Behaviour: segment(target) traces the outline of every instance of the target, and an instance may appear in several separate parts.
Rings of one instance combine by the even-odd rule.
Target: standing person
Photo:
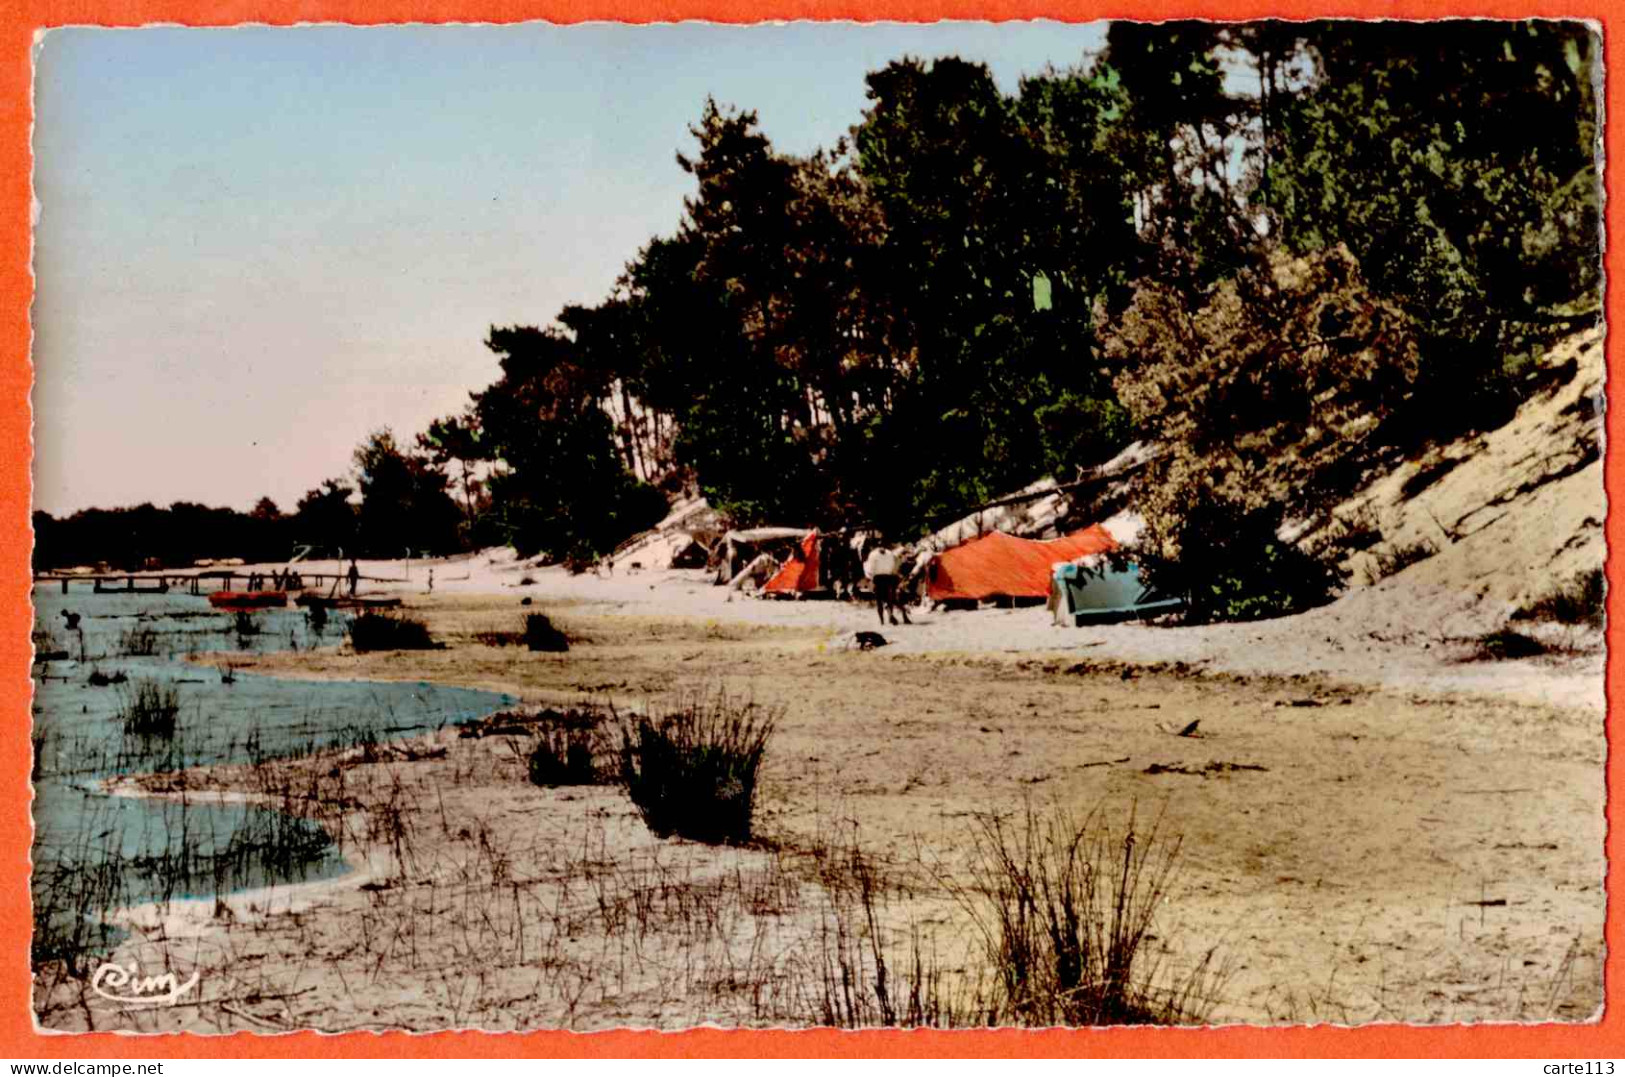
[[[359,571],[356,561],[353,557],[347,573],[347,580],[350,597],[354,597],[357,593],[359,578]]]
[[[903,623],[911,623],[906,608],[897,604],[896,595],[899,578],[900,557],[897,551],[886,546],[882,543],[872,550],[864,564],[865,575],[872,581],[878,618],[883,625],[887,620],[887,606],[891,607],[890,624],[898,625],[897,613],[902,612]]]

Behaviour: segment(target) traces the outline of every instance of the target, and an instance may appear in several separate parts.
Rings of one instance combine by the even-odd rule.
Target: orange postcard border
[[[1598,1024],[1419,1028],[1393,1025],[1341,1028],[932,1032],[726,1031],[485,1034],[480,1033],[202,1036],[48,1035],[35,1032],[29,1010],[30,906],[26,880],[29,868],[30,659],[31,273],[31,45],[36,29],[67,25],[296,23],[672,21],[695,19],[732,23],[785,19],[924,22],[942,19],[1091,21],[1096,19],[1193,17],[1219,19],[1342,17],[1425,19],[1447,16],[1586,18],[1603,25],[1607,160],[1625,160],[1620,121],[1625,112],[1625,80],[1611,69],[1614,31],[1625,24],[1625,0],[1521,3],[1505,0],[1440,5],[1421,0],[1114,0],[1097,6],[1057,0],[390,0],[0,0],[0,233],[4,254],[0,263],[0,442],[7,457],[0,481],[0,812],[0,1054],[11,1058],[438,1057],[942,1057],[1518,1057],[1571,1060],[1625,1056],[1625,1016],[1611,1003],[1625,960],[1621,947],[1619,906],[1611,900],[1606,929],[1605,1012]],[[1622,496],[1625,418],[1609,407],[1604,483],[1611,504]],[[1606,683],[1609,701],[1619,697],[1622,673],[1617,648],[1624,633],[1611,587]],[[1609,513],[1607,575],[1614,586],[1622,579],[1621,548],[1614,544],[1618,519]],[[1606,849],[1610,864],[1622,853],[1615,804],[1609,797]],[[1605,258],[1609,281],[1619,281],[1625,259],[1612,243]],[[1605,307],[1611,324],[1619,324],[1621,289],[1610,286]],[[1608,790],[1615,788],[1621,760],[1610,751],[1606,769]],[[1617,197],[1610,197],[1605,218],[1610,234],[1622,211]],[[1619,365],[1617,339],[1610,333],[1607,346],[1610,374]]]

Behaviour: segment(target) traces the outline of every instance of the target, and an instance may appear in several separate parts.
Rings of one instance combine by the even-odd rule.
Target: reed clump
[[[679,697],[661,710],[621,723],[620,771],[630,797],[651,830],[662,837],[674,835],[710,844],[741,843],[750,840],[758,773],[778,715],[719,691]]]
[[[158,634],[154,628],[144,625],[138,625],[121,633],[118,645],[118,653],[125,656],[149,657],[157,654]]]
[[[530,783],[542,787],[607,784],[616,777],[613,768],[602,768],[598,761],[607,747],[599,715],[581,711],[570,711],[537,728],[536,739],[527,756],[527,770]]]
[[[1199,1022],[1210,1005],[1214,984],[1211,950],[1182,978],[1169,982],[1148,945],[1154,918],[1170,892],[1179,842],[1162,838],[1156,825],[1140,831],[1132,812],[1125,828],[1114,832],[1097,812],[1080,819],[1059,808],[1045,816],[1029,807],[1014,824],[994,815],[982,817],[975,839],[970,885],[949,886],[980,932],[995,980],[986,1015],[988,1023],[1026,1026],[1172,1025]]]
[[[167,738],[174,736],[179,710],[179,695],[177,687],[142,677],[134,682],[134,689],[125,699],[119,713],[126,734],[144,739]]]

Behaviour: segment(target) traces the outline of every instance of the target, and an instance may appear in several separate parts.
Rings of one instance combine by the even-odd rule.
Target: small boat
[[[287,607],[287,591],[214,591],[207,596],[211,606],[231,610],[237,610]]]
[[[294,600],[296,605],[303,607],[331,609],[383,609],[398,608],[403,604],[399,597],[381,597],[325,596],[308,593],[299,594]]]

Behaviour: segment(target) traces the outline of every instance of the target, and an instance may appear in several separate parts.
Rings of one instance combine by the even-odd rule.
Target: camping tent
[[[807,535],[775,575],[763,587],[764,593],[783,595],[820,590],[819,569],[818,534],[814,532]]]
[[[728,531],[719,542],[718,574],[716,580],[718,584],[727,584],[750,562],[763,552],[779,555],[786,549],[798,546],[809,529],[805,527],[794,528],[782,527],[762,527],[753,529]]]
[[[1050,541],[1029,540],[994,531],[937,554],[928,570],[928,596],[936,602],[975,601],[999,598],[1047,598],[1051,591],[1052,565],[1115,549],[1116,541],[1098,524]]]

